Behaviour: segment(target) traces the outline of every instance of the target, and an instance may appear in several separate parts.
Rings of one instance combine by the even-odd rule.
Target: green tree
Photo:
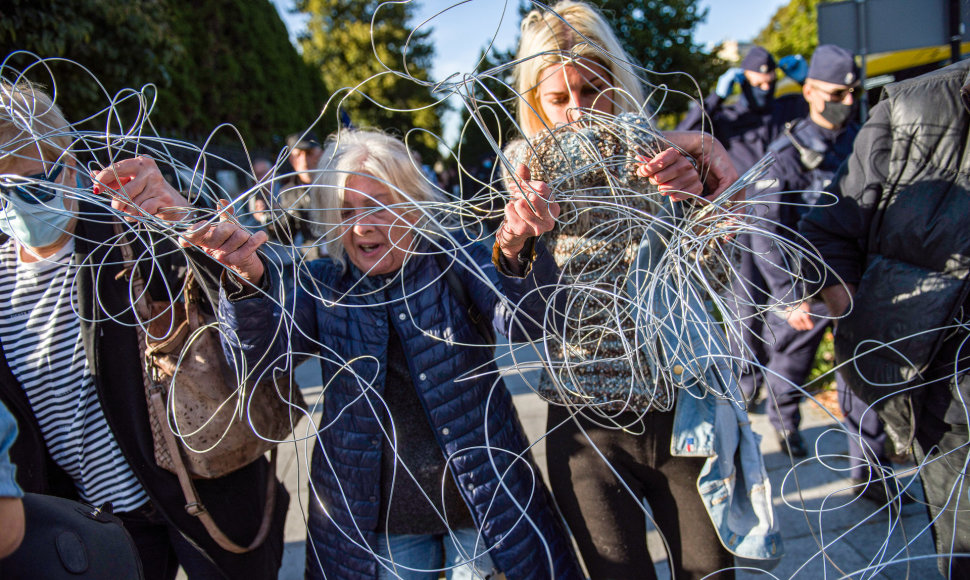
[[[205,2],[182,2],[178,0],[6,0],[0,9],[0,56],[25,49],[45,58],[67,58],[73,63],[50,61],[52,76],[37,66],[28,77],[57,91],[57,100],[70,119],[83,119],[104,109],[119,90],[153,84],[157,87],[157,101],[150,120],[162,134],[200,141],[222,122],[235,124],[250,147],[274,149],[282,142],[279,136],[308,126],[318,115],[327,94],[317,74],[307,66],[289,41],[287,31],[270,0],[209,0]],[[30,65],[36,59],[19,54],[7,63],[16,70]],[[238,143],[237,137],[228,131],[218,133],[217,142]],[[104,116],[95,120],[104,129]],[[91,75],[76,65],[87,67]]]
[[[599,0],[598,4],[606,17],[612,24],[625,48],[637,63],[650,71],[644,75],[652,84],[663,85],[692,97],[697,98],[697,84],[702,88],[712,85],[725,65],[693,41],[694,29],[707,18],[707,9],[699,6],[699,0]],[[688,98],[668,98],[663,103],[664,118],[672,119],[672,115],[679,114],[686,110],[690,103]]]
[[[304,58],[318,70],[327,87],[340,100],[330,105],[335,112],[338,104],[347,110],[356,125],[398,130],[403,134],[416,127],[440,135],[441,125],[429,79],[433,48],[428,38],[431,29],[414,32],[410,27],[415,7],[413,3],[387,2],[380,0],[296,0],[296,10],[309,16],[306,30],[299,39]],[[427,161],[436,155],[437,140],[430,135],[422,133],[410,139],[409,144],[417,149]]]
[[[817,4],[833,0],[790,0],[788,4],[779,8],[775,13],[766,27],[760,31],[753,43],[763,46],[778,58],[793,54],[800,54],[809,58],[814,51],[818,43],[817,16]]]
[[[274,6],[267,0],[209,0],[202,2],[185,3],[171,0],[171,19],[174,36],[185,49],[187,57],[178,61],[175,67],[173,89],[160,94],[160,125],[173,132],[201,139],[219,123],[232,123],[252,147],[275,149],[282,145],[282,136],[305,129],[318,118],[326,99],[326,89],[316,70],[306,64],[289,40],[288,33]],[[319,134],[336,127],[334,118],[325,118],[317,130]],[[227,131],[226,139],[233,138]]]
[[[513,86],[512,69],[504,65],[514,60],[514,48],[504,51],[494,49],[489,54],[483,49],[479,55],[479,64],[474,82],[466,85],[460,89],[462,104],[460,111],[461,129],[459,144],[460,150],[456,151],[463,165],[474,165],[486,157],[491,157],[495,155],[493,142],[499,146],[503,146],[508,138],[514,138],[513,130],[517,99]]]
[[[67,58],[90,69],[110,95],[125,87],[137,87],[150,82],[166,85],[170,84],[172,64],[184,57],[184,47],[172,37],[165,0],[120,1],[116,0],[5,0],[0,7],[0,56],[7,56],[18,50],[29,51],[43,57]],[[54,79],[42,69],[34,70],[30,80],[52,86],[58,93],[58,101],[72,119],[84,118],[107,106],[107,97],[91,75],[73,64],[52,62],[50,66]],[[18,54],[6,62],[9,66],[19,69],[37,61],[34,57]]]

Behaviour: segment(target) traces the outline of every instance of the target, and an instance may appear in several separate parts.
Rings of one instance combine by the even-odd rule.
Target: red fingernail
[[[100,195],[101,193],[101,189],[99,185],[94,185],[93,188],[93,193],[96,195]]]

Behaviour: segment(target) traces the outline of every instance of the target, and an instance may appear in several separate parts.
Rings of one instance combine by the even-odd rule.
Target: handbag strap
[[[152,316],[151,306],[153,301],[146,290],[145,284],[137,265],[130,242],[121,223],[116,220],[114,227],[118,245],[121,252],[124,266],[115,277],[119,279],[124,277],[129,279],[131,283],[131,291],[136,299],[133,306],[141,321],[149,320]],[[195,331],[200,325],[197,311],[190,306],[200,302],[200,289],[193,270],[190,265],[184,277],[183,294],[183,303],[190,330]]]
[[[149,400],[155,414],[163,422],[161,431],[164,444],[168,451],[185,498],[187,502],[185,506],[186,512],[199,519],[213,540],[226,551],[239,554],[250,552],[260,546],[268,536],[275,508],[277,487],[276,482],[277,448],[272,449],[266,485],[266,495],[261,524],[254,539],[245,547],[239,545],[228,538],[205,508],[184,463],[181,450],[167,421],[166,405],[163,400],[161,387],[152,381]],[[125,276],[130,268],[131,288],[137,298],[134,307],[143,320],[150,318],[151,301],[145,289],[144,282],[134,261],[133,251],[129,243],[123,236],[123,230],[120,222],[115,222],[115,231],[118,235],[120,249],[126,266],[119,274],[119,278]],[[193,288],[194,278],[193,272],[190,267],[185,278],[185,295],[186,315],[190,313],[189,304],[194,300],[198,301],[197,288]],[[198,327],[198,318],[192,315],[189,319],[193,329]]]
[[[225,550],[237,554],[247,553],[260,546],[268,536],[275,505],[277,487],[275,477],[277,461],[277,448],[272,449],[266,485],[266,498],[261,523],[256,535],[247,547],[243,547],[229,539],[216,523],[201,502],[193,481],[186,468],[174,434],[168,425],[163,425],[162,431],[165,444],[169,451],[178,479],[187,502],[185,506],[186,512],[198,518],[214,541]],[[151,391],[150,400],[158,417],[166,417],[165,404],[162,399],[161,389],[156,387]]]

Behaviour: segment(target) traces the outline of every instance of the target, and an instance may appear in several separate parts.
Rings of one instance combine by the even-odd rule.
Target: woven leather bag
[[[136,298],[134,307],[142,321],[148,321],[147,330],[138,325],[139,341],[145,363],[144,377],[156,462],[159,466],[176,474],[186,498],[186,512],[199,518],[211,536],[223,549],[235,553],[245,553],[258,547],[267,538],[275,505],[276,488],[276,445],[290,436],[306,405],[298,387],[285,375],[268,380],[239,383],[236,372],[229,367],[221,347],[218,321],[200,308],[201,290],[190,268],[185,278],[182,302],[153,301],[145,289],[138,267],[130,268],[132,295]],[[268,451],[272,451],[262,523],[256,536],[248,546],[240,546],[226,536],[205,509],[194,486],[193,478],[218,478],[243,467],[262,457]],[[126,263],[133,264],[131,246],[121,244]]]
[[[153,408],[153,429],[157,464],[170,471],[177,472],[168,445],[160,445],[162,432],[175,430],[182,460],[188,473],[194,478],[218,478],[251,463],[275,447],[276,442],[288,438],[302,414],[297,407],[306,407],[299,389],[284,375],[272,380],[239,384],[234,370],[229,367],[221,347],[218,326],[214,316],[203,313],[199,307],[199,289],[191,272],[186,278],[184,303],[150,303],[150,317],[144,348],[148,396]],[[163,402],[162,412],[158,413],[157,402]]]

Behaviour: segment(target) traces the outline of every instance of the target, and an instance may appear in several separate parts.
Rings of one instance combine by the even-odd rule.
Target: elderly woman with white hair
[[[448,578],[486,578],[503,571],[508,579],[581,578],[577,560],[532,458],[510,396],[497,374],[488,330],[472,319],[480,316],[494,330],[520,341],[540,335],[546,304],[543,288],[556,280],[556,265],[540,243],[527,255],[503,250],[551,229],[559,208],[547,201],[549,189],[543,183],[507,204],[505,219],[520,231],[500,245],[495,269],[488,249],[440,226],[433,216],[441,200],[414,165],[403,142],[378,132],[354,130],[337,133],[328,141],[314,186],[319,205],[316,220],[327,240],[329,257],[311,262],[294,288],[281,288],[279,276],[254,250],[263,234],[251,235],[230,220],[202,227],[188,237],[238,274],[224,278],[219,318],[231,328],[228,349],[259,371],[284,364],[289,353],[322,353],[323,411],[311,465],[307,552],[308,579],[436,578],[443,569]]]

